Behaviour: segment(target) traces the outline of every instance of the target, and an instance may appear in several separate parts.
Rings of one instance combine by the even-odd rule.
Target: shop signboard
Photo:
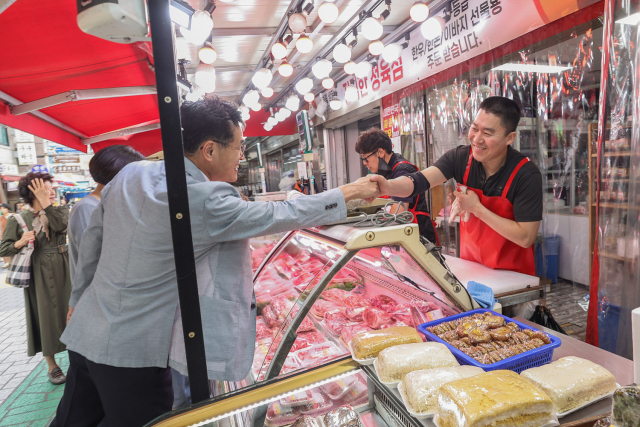
[[[479,55],[544,25],[549,22],[549,18],[536,7],[537,0],[508,1],[504,0],[453,0],[451,4],[451,16],[440,35],[430,40],[425,39],[419,27],[410,33],[410,38],[399,59],[390,64],[381,59],[374,65],[368,76],[361,78],[350,76],[338,82],[336,86],[339,99],[344,100],[342,109],[332,112],[328,118],[337,117],[439,72]],[[345,101],[345,89],[351,85],[357,86],[358,99],[353,101]],[[444,12],[438,14],[443,17]]]
[[[66,164],[64,165],[60,165],[52,166],[51,170],[53,174],[62,173],[71,173],[80,172],[81,170],[81,165],[79,164]]]
[[[17,143],[16,145],[19,165],[32,165],[37,164],[37,160],[36,147],[35,143]]]
[[[79,163],[81,162],[80,157],[79,155],[55,155],[51,157],[51,163],[56,164],[60,164]]]
[[[34,135],[15,129],[15,141],[18,142],[35,142]]]
[[[313,144],[311,133],[310,123],[309,122],[308,111],[302,109],[296,116],[297,125],[299,134],[299,141],[301,152],[306,153],[312,152]]]
[[[0,173],[4,174],[13,175],[17,175],[19,174],[18,170],[18,166],[14,164],[10,164],[2,163],[4,164],[0,164]]]
[[[80,155],[85,153],[81,152],[72,148],[66,147],[62,145],[56,143],[52,141],[45,140],[46,144],[46,150],[47,154],[51,156],[58,154],[69,154]]]

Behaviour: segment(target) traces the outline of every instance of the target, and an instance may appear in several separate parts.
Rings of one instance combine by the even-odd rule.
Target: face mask
[[[386,178],[387,176],[391,171],[391,169],[388,164],[385,160],[384,158],[379,158],[378,161],[379,161],[378,166],[378,174]]]

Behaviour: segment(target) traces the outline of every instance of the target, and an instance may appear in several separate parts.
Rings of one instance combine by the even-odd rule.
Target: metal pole
[[[169,0],[149,0],[148,5],[154,56],[158,103],[165,163],[171,229],[176,269],[179,300],[181,310],[188,371],[193,404],[210,398],[210,396],[197,283],[185,170],[181,123],[175,65],[172,24],[169,9]]]

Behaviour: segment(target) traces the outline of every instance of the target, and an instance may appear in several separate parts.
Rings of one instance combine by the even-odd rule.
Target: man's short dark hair
[[[205,142],[210,140],[226,146],[230,145],[234,140],[234,132],[236,127],[244,125],[240,112],[236,104],[222,100],[215,96],[200,100],[196,102],[184,102],[181,107],[181,120],[183,131],[183,141],[185,153],[192,154],[196,152]]]
[[[13,211],[9,204],[5,203],[1,203],[3,204],[0,204],[0,208],[3,207],[7,209],[11,212],[13,212]]]
[[[490,113],[499,117],[501,121],[501,125],[506,128],[506,135],[508,135],[512,132],[515,132],[521,117],[521,111],[517,103],[509,98],[497,96],[493,96],[485,99],[480,105],[479,108],[487,113]]]
[[[104,148],[97,152],[91,159],[89,163],[89,171],[95,181],[100,184],[107,185],[117,174],[120,170],[130,163],[146,159],[143,155],[129,146],[123,145],[113,145]]]
[[[362,155],[374,152],[381,148],[385,150],[388,154],[391,154],[393,148],[391,140],[387,133],[377,128],[372,128],[362,133],[357,140],[355,148],[356,152]]]

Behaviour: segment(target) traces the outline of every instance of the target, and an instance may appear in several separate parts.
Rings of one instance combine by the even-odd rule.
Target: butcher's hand
[[[380,191],[380,195],[390,195],[391,187],[391,186],[388,180],[382,176],[381,175],[373,174],[374,175],[369,175],[369,179],[372,181],[377,183]]]
[[[463,193],[456,189],[453,193],[459,206],[459,210],[461,213],[464,212],[470,213],[476,215],[483,207],[477,194],[473,191],[468,191],[467,194]]]
[[[354,199],[363,199],[372,200],[380,195],[378,184],[367,176],[360,178],[354,182],[340,187],[340,188],[347,202]]]

